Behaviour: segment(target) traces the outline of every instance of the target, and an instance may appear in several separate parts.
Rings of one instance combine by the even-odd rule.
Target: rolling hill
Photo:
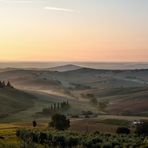
[[[0,88],[0,118],[6,117],[10,115],[14,114],[21,111],[27,110],[27,109],[32,107],[34,104],[35,99],[36,101],[36,97],[34,97],[34,96],[19,90],[12,88]]]
[[[121,89],[119,94],[118,92],[116,96],[115,95],[116,93],[114,93],[114,99],[109,99],[111,100],[106,109],[106,111],[110,113],[110,114],[127,115],[141,115],[145,116],[148,115],[148,87],[143,87],[138,88],[129,88],[129,90],[123,88],[122,91]]]
[[[148,81],[148,70],[99,70],[86,68],[82,68],[80,69],[63,72],[52,71],[46,70],[30,70],[18,69],[1,72],[0,73],[0,80],[10,80],[15,85],[19,87],[22,86],[29,87],[33,85],[33,87],[49,87],[49,86],[53,87],[57,86],[57,88],[64,86],[65,87],[70,87],[72,82],[73,83],[90,86],[91,87],[100,87],[100,86],[104,88],[107,86],[108,87],[128,87],[143,86],[147,85]]]
[[[148,115],[148,69],[130,70],[104,70],[94,69],[79,67],[72,65],[65,65],[65,66],[54,68],[52,72],[49,69],[37,70],[14,69],[4,70],[0,72],[0,80],[8,80],[13,83],[13,85],[17,88],[28,90],[33,90],[45,92],[53,92],[59,95],[71,97],[78,100],[82,100],[89,103],[89,99],[84,97],[85,95],[89,94],[93,94],[98,101],[99,102],[107,102],[104,112],[114,114],[123,114],[144,115]],[[69,69],[74,66],[77,69]]]

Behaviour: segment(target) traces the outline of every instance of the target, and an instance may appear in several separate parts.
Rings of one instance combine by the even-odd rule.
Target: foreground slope
[[[27,109],[32,107],[36,98],[35,96],[34,98],[34,96],[19,90],[13,89],[15,88],[0,88],[0,118],[6,117],[8,116],[16,113]]]

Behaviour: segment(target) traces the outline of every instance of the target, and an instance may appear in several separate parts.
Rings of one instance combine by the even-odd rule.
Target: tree
[[[141,123],[136,125],[136,128],[135,133],[139,134],[140,135],[148,136],[148,122],[144,121],[142,122]]]
[[[60,103],[58,101],[57,105],[58,111],[60,108]]]
[[[62,110],[66,110],[65,111],[69,109],[70,107],[69,102],[68,104],[68,100],[67,102],[65,101],[61,102],[61,106],[60,104]]]
[[[0,88],[4,87],[3,86],[1,80],[0,83]]]
[[[37,122],[34,120],[32,123],[33,127],[36,127],[37,126]]]
[[[6,87],[8,87],[13,88],[10,82],[8,80],[8,84],[7,82]]]
[[[130,129],[129,129],[125,127],[118,127],[116,131],[117,134],[130,134]]]
[[[0,88],[2,88],[6,87],[5,82],[4,81],[0,81]]]
[[[50,126],[53,127],[58,130],[65,130],[69,128],[70,126],[70,120],[65,117],[67,116],[60,114],[56,114],[54,115],[53,115],[51,119]]]
[[[54,103],[54,104],[53,107],[54,105],[54,110],[56,110],[56,103]]]
[[[2,87],[6,87],[5,81],[2,81]]]

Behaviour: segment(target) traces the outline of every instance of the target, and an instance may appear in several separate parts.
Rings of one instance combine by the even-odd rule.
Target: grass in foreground
[[[36,140],[36,143],[35,141],[31,141],[31,145],[33,142],[33,145],[25,147],[28,148],[44,148],[46,144],[46,146],[51,148],[52,146],[53,140],[57,142],[55,143],[57,147],[57,148],[60,147],[59,143],[61,139],[65,144],[69,144],[67,148],[70,148],[70,143],[75,143],[73,147],[80,148],[100,148],[98,147],[105,148],[113,148],[116,144],[116,148],[121,147],[126,147],[124,148],[131,146],[131,148],[144,148],[148,147],[148,137],[138,136],[133,134],[129,135],[119,135],[115,134],[117,127],[121,126],[125,126],[128,127],[130,122],[125,120],[113,119],[106,119],[100,120],[96,119],[80,119],[82,120],[77,120],[71,121],[71,126],[69,130],[65,132],[58,132],[47,128],[48,124],[48,122],[38,122],[38,124],[37,128],[32,128],[32,123],[25,123],[1,124],[0,125],[0,136],[2,136],[6,139],[1,139],[0,142],[0,148],[19,148],[25,144],[26,140],[32,139],[32,136],[35,136],[35,138],[42,138],[44,144],[43,144]],[[21,130],[21,136],[16,137],[16,131],[19,129],[23,129],[25,128],[27,130]],[[47,142],[48,140],[48,143],[44,143],[45,141]],[[95,132],[95,131],[99,131],[100,132]],[[42,132],[42,137],[41,135]]]
[[[125,120],[123,120],[119,119],[121,120],[117,119],[103,119],[105,120],[101,120],[97,122],[111,125],[126,126],[126,127],[130,126],[130,123],[132,122]]]

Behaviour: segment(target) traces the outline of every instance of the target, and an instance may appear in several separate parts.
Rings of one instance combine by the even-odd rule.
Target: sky
[[[148,0],[0,0],[0,61],[80,61],[121,62],[133,61],[144,62],[148,61]]]

